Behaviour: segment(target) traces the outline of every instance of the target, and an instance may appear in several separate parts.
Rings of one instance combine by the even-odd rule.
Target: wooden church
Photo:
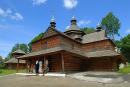
[[[56,23],[54,19],[51,19],[50,25],[47,29],[44,35],[41,39],[36,41],[32,43],[32,52],[22,56],[17,57],[18,61],[21,60],[26,60],[26,64],[29,66],[31,66],[31,64],[35,64],[35,61],[39,60],[42,61],[42,68],[43,70],[46,65],[45,61],[47,60],[48,62],[49,72],[61,72],[65,73],[68,72],[87,71],[114,71],[118,70],[119,64],[123,62],[125,62],[125,60],[121,54],[116,52],[115,49],[116,46],[115,45],[112,40],[108,38],[104,29],[100,26],[97,27],[95,32],[88,34],[86,34],[82,31],[80,29],[77,25],[75,17],[72,17],[70,26],[65,32],[61,32],[56,29]],[[18,65],[17,68],[19,67]]]

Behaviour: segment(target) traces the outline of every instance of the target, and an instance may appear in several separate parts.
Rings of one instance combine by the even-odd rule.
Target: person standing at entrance
[[[40,74],[39,73],[39,61],[36,61],[35,68],[36,75]]]
[[[39,73],[42,74],[42,61],[39,61]]]
[[[45,64],[44,68],[43,75],[47,73],[49,70],[48,64],[48,60],[45,60]]]

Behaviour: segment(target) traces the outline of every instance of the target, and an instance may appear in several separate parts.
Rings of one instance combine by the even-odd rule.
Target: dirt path
[[[10,75],[12,76],[0,77],[0,87],[129,87],[130,85],[130,83],[125,81],[125,82],[118,84],[104,84],[100,83],[92,82],[83,81],[75,79],[68,77],[51,77],[35,76],[26,76]]]

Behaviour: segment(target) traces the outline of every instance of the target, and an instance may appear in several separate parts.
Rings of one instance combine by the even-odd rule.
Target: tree
[[[4,60],[1,55],[0,58],[0,69],[4,68],[5,67]]]
[[[93,28],[84,27],[86,28],[81,28],[82,31],[86,34],[92,33],[95,32],[95,29]]]
[[[32,43],[36,41],[41,39],[44,35],[44,33],[41,33],[39,34],[32,39],[30,43]]]
[[[130,64],[130,34],[128,34],[128,35],[119,41],[116,41],[115,44],[116,44],[118,48],[120,48],[121,53],[126,57],[124,58],[128,58],[127,59]]]
[[[115,40],[114,37],[114,35],[119,35],[119,31],[121,24],[119,20],[116,16],[114,16],[112,12],[110,12],[106,15],[107,16],[103,18],[101,22],[101,25],[104,26],[105,26],[107,35],[112,39]]]

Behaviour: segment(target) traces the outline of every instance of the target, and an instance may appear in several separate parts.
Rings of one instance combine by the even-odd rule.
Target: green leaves
[[[106,28],[107,35],[111,37],[110,38],[114,39],[114,35],[116,34],[119,35],[119,31],[121,24],[119,20],[116,16],[114,16],[112,12],[110,12],[106,15],[107,16],[103,18],[101,22],[102,26],[105,26]]]
[[[44,35],[44,33],[41,33],[35,37],[31,40],[31,44],[32,43],[36,41],[41,39]]]
[[[4,68],[5,67],[4,58],[3,60],[2,56],[0,56],[0,69]]]
[[[119,41],[116,41],[115,44],[116,44],[118,48],[120,48],[122,53],[125,57],[125,59],[126,57],[128,61],[130,64],[130,34],[128,34],[128,35]]]
[[[84,27],[86,28],[81,28],[82,31],[86,34],[92,33],[95,32],[95,29],[93,28]]]

